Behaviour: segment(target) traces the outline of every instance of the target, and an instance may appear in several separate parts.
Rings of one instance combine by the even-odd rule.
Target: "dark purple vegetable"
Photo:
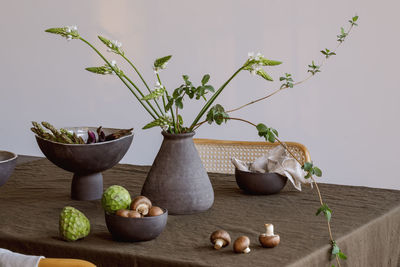
[[[106,141],[106,137],[103,131],[102,130],[102,126],[99,126],[97,129],[98,138],[98,142],[102,142]]]
[[[96,137],[94,133],[95,132],[93,132],[89,130],[88,133],[88,135],[87,144],[96,143]]]
[[[133,128],[129,129],[123,129],[108,135],[105,137],[105,141],[109,141],[117,139],[130,134],[132,133]]]

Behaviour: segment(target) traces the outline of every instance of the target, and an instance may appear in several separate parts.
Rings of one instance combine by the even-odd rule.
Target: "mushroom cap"
[[[242,253],[249,247],[250,243],[250,239],[246,236],[239,236],[235,241],[233,246],[234,252],[238,253]]]
[[[134,210],[130,210],[128,214],[128,217],[131,218],[140,218],[142,217],[140,213]]]
[[[150,216],[158,216],[163,214],[164,213],[162,209],[160,207],[156,206],[152,206],[147,215]]]
[[[224,241],[222,247],[224,247],[230,244],[231,242],[231,238],[228,232],[224,230],[216,230],[218,231],[214,231],[210,236],[210,240],[212,244],[215,244],[218,239],[220,239]]]
[[[135,210],[142,214],[143,215],[147,215],[152,206],[152,204],[150,200],[147,197],[143,196],[136,196],[132,201],[130,207],[131,210]]]
[[[128,217],[129,211],[130,210],[123,209],[119,209],[121,210],[117,210],[115,214],[118,216],[124,217]]]
[[[278,235],[274,235],[270,236],[265,234],[261,234],[259,237],[259,240],[261,244],[263,247],[272,248],[276,246],[280,243],[280,236]]]

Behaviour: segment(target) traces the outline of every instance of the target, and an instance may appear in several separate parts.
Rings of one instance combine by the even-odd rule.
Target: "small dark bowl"
[[[287,177],[281,175],[276,173],[265,173],[247,172],[235,169],[235,175],[236,181],[239,187],[246,192],[252,194],[261,194],[265,195],[274,194],[280,192],[286,184],[287,180]]]
[[[167,222],[168,214],[168,209],[163,209],[164,213],[158,216],[138,218],[128,218],[119,216],[112,214],[105,213],[105,219],[107,227],[112,236],[114,240],[120,241],[131,242],[146,241],[154,239],[159,236],[165,227]]]
[[[15,167],[16,163],[17,155],[11,152],[5,151],[0,151],[0,186],[1,186],[6,183],[13,171]]]
[[[71,198],[77,200],[92,200],[101,199],[103,191],[103,178],[101,172],[106,170],[117,164],[124,156],[128,150],[132,142],[133,137],[133,133],[115,140],[91,144],[66,144],[52,141],[36,136],[36,140],[43,154],[53,163],[64,170],[74,173],[71,185]],[[89,129],[96,134],[96,127],[71,127],[65,129],[75,133],[87,141],[87,133]],[[120,129],[103,128],[104,133],[108,135]]]

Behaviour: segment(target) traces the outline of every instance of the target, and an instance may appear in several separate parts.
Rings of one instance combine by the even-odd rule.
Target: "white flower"
[[[155,86],[156,91],[158,89],[164,89],[164,86],[157,81],[155,85]]]
[[[113,59],[110,63],[112,67],[115,67],[116,65],[116,61],[114,60]]]
[[[71,35],[67,35],[67,41],[68,41],[72,40],[72,36]]]
[[[172,119],[172,115],[170,110],[168,110],[165,114],[165,115],[168,119]]]
[[[249,52],[248,54],[249,60],[251,60],[260,61],[263,56],[260,52],[256,52],[258,53],[256,54],[253,52]]]

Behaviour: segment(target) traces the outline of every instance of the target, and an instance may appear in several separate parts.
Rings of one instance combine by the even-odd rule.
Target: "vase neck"
[[[163,131],[161,132],[165,139],[179,139],[192,138],[195,134],[195,132],[184,133],[174,134]]]

